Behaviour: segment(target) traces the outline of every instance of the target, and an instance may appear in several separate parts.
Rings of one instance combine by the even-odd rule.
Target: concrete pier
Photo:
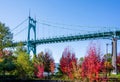
[[[115,69],[111,72],[114,74],[117,74],[117,67],[116,63],[117,57],[117,38],[113,38],[112,41],[112,64],[114,68]]]

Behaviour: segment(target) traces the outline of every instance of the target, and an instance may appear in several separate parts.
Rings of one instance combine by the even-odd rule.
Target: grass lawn
[[[107,77],[112,78],[116,78],[120,79],[120,74],[114,75],[116,74],[110,74],[112,75]]]

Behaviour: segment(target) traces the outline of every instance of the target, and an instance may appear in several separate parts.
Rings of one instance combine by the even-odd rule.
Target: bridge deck
[[[115,36],[117,36],[117,38],[120,38],[120,31],[114,31],[116,32],[111,31],[110,32],[106,32],[96,33],[90,34],[86,34],[80,35],[82,34],[76,35],[66,36],[56,37],[52,38],[42,39],[34,41],[33,40],[29,41],[33,44],[37,44],[35,45],[42,44],[52,43],[65,42],[79,40],[83,40],[96,39],[103,38],[101,39],[106,39],[111,38]],[[27,41],[22,41],[23,45],[26,45],[27,43]],[[14,45],[12,46],[15,46],[19,43],[17,42],[16,42],[12,44]]]

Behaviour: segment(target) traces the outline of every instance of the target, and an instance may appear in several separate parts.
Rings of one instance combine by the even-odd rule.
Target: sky
[[[28,18],[30,11],[30,16],[37,20],[37,28],[36,26],[37,32],[37,39],[60,36],[74,35],[79,33],[83,34],[87,33],[100,32],[112,30],[116,30],[120,29],[120,0],[0,0],[0,21],[10,28],[13,34],[14,34],[13,41],[20,41],[27,40],[27,35],[28,21],[21,25],[17,28],[16,29],[14,28],[18,25],[27,18]],[[100,48],[101,49],[101,53],[104,54],[106,53],[106,45],[107,43],[111,44],[111,38],[109,39],[101,39],[93,40],[77,41],[60,43],[56,43],[39,45],[37,47],[37,53],[44,51],[47,49],[50,49],[52,53],[53,57],[57,63],[58,63],[62,55],[62,53],[67,46],[71,47],[75,53],[77,58],[84,57],[86,54],[88,47],[91,43],[92,42],[96,43]],[[118,39],[118,50],[117,48],[118,54],[120,51],[120,42]],[[108,48],[108,52],[111,53],[111,45],[109,45]],[[33,39],[33,31],[31,31],[31,35]],[[22,31],[21,32],[22,29],[26,29]]]

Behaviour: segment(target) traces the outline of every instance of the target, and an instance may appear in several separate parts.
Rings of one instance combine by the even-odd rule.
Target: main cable
[[[41,22],[39,22],[41,24],[46,26],[50,26],[50,27],[59,28],[59,29],[66,29],[66,30],[71,30],[71,31],[81,31],[80,29],[71,29],[71,28],[66,28],[62,26],[51,25],[53,24],[43,23],[43,22],[41,23]],[[83,30],[82,31],[83,31]]]
[[[84,28],[88,29],[87,28],[91,29],[89,28],[94,29],[100,29],[97,31],[102,30],[104,29],[106,31],[107,30],[111,31],[115,29],[120,29],[119,27],[113,26],[87,26],[77,25],[67,24],[55,22],[50,21],[46,20],[41,20],[42,22],[49,23],[54,25],[66,27],[66,26],[71,27],[78,27],[86,29]],[[81,29],[77,29],[75,30],[80,30]],[[66,28],[64,29],[68,29],[70,28]],[[76,29],[72,29],[74,30]],[[112,28],[112,29],[111,30],[111,28]]]

